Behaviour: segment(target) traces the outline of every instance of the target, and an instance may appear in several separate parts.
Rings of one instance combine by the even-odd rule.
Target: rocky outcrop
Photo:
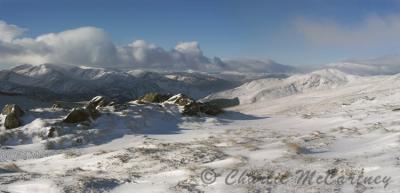
[[[139,99],[139,102],[144,103],[161,103],[167,100],[172,96],[167,94],[153,93],[149,93],[143,96]]]
[[[95,119],[97,119],[101,115],[98,109],[98,106],[94,106],[96,105],[92,103],[88,103],[84,108],[84,110],[88,113],[90,118]]]
[[[19,118],[19,117],[12,113],[10,114],[5,117],[4,126],[7,129],[13,129],[18,127],[21,126],[21,122]]]
[[[220,114],[224,112],[221,108],[218,107],[213,105],[205,104],[201,103],[200,108],[200,112],[205,113],[205,114],[215,116]]]
[[[63,122],[68,123],[78,123],[90,120],[91,117],[90,116],[89,112],[84,108],[74,108],[67,116],[63,121]]]
[[[113,104],[113,102],[108,98],[104,96],[98,96],[94,97],[94,98],[90,100],[88,104],[90,104],[95,107],[97,108],[98,107],[103,107],[108,106]]]
[[[183,94],[177,94],[168,99],[165,103],[174,104],[178,105],[183,107],[182,114],[182,115],[189,116],[196,116],[201,114],[202,113],[214,116],[219,114],[223,112],[223,110],[217,106],[210,104],[209,104],[198,102],[191,98]]]
[[[63,122],[68,123],[76,123],[89,122],[101,116],[101,114],[98,108],[107,106],[112,104],[112,101],[105,97],[101,96],[97,96],[92,99],[83,107],[74,108],[67,116],[64,120]]]
[[[18,117],[20,117],[24,115],[24,111],[19,106],[15,104],[6,104],[2,111],[3,116],[4,115],[8,115],[12,113],[13,113]]]
[[[196,116],[202,113],[209,115],[215,116],[219,114],[223,113],[223,111],[222,109],[217,107],[217,106],[210,105],[203,103],[197,102],[193,102],[189,104],[188,104],[183,107],[182,115],[191,116]]]
[[[4,123],[4,127],[7,129],[12,129],[21,126],[21,122],[20,117],[24,116],[24,112],[18,105],[14,104],[6,104],[2,111],[3,116],[4,114],[5,116]]]
[[[169,98],[166,102],[169,103],[175,104],[181,106],[189,105],[190,104],[195,102],[196,101],[187,96],[183,94],[178,94],[176,95],[175,95]]]

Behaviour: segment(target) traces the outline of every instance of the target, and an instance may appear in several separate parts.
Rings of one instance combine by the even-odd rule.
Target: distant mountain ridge
[[[78,100],[87,100],[94,96],[101,95],[108,96],[116,100],[123,101],[132,100],[149,92],[155,92],[174,93],[183,92],[191,95],[196,98],[203,97],[211,93],[236,86],[235,83],[204,74],[196,73],[159,73],[143,71],[126,71],[101,68],[72,66],[67,65],[45,64],[40,65],[21,65],[8,70],[0,70],[0,92],[13,93],[28,96],[45,100],[51,99],[77,101]]]

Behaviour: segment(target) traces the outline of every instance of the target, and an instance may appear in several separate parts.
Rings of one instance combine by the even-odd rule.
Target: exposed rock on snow
[[[188,104],[192,103],[196,101],[185,95],[180,93],[180,94],[175,95],[169,98],[166,102],[166,103],[170,103],[175,104],[181,106],[190,105]]]
[[[18,105],[14,104],[6,104],[2,111],[3,116],[4,115],[8,115],[12,113],[13,113],[18,117],[20,117],[24,115],[24,112]]]
[[[91,116],[87,110],[83,108],[74,108],[67,116],[63,121],[66,123],[78,123],[86,121],[90,121]]]
[[[200,102],[195,101],[195,100],[185,95],[180,93],[180,94],[175,95],[168,99],[165,103],[178,105],[179,106],[183,107],[182,111],[182,115],[189,116],[195,116],[200,114],[201,113],[214,116],[219,114],[223,112],[220,108],[214,105],[207,104]]]
[[[83,107],[78,107],[73,109],[67,116],[64,120],[64,122],[69,123],[79,123],[87,121],[90,121],[94,119],[97,119],[100,115],[98,108],[107,106],[113,104],[111,100],[106,97],[102,96],[97,96],[92,99]]]
[[[84,108],[76,108],[72,109],[72,110],[63,121],[63,122],[68,123],[82,123],[80,122],[90,121],[99,117],[100,115],[100,113],[92,103],[90,103]]]
[[[209,115],[215,116],[222,113],[223,112],[219,107],[202,103],[198,102],[193,102],[186,105],[184,105],[182,113],[182,115],[193,116],[200,115],[198,114],[203,113]]]
[[[13,129],[19,127],[21,124],[21,122],[18,116],[15,115],[17,114],[11,113],[7,115],[6,116],[4,122],[4,127],[7,129]]]
[[[21,122],[20,117],[24,116],[24,112],[18,105],[14,104],[6,104],[2,111],[3,116],[4,114],[5,116],[4,123],[4,127],[7,129],[13,129],[18,127],[21,126]]]
[[[167,100],[172,96],[168,94],[152,93],[147,93],[146,95],[142,96],[139,100],[139,102],[146,103],[161,103]]]
[[[112,104],[112,102],[108,97],[102,96],[97,96],[95,97],[89,101],[89,105],[90,104],[96,108],[99,107],[104,107]]]

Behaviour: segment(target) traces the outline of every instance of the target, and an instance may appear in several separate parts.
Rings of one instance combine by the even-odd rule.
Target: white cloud
[[[95,27],[84,27],[68,30],[58,33],[52,33],[41,35],[35,38],[27,38],[21,37],[25,30],[14,25],[10,25],[0,20],[0,65],[13,65],[26,63],[31,64],[54,63],[80,65],[107,66],[128,66],[144,68],[155,68],[173,70],[185,70],[189,69],[204,70],[216,69],[215,64],[208,58],[204,56],[199,46],[198,42],[183,42],[179,43],[172,49],[168,51],[154,44],[148,43],[143,40],[137,40],[127,45],[121,46],[117,46],[111,41],[103,30]]]
[[[5,22],[0,20],[0,40],[6,42],[8,42],[21,35],[24,33],[25,29],[17,27],[18,26],[8,24]]]
[[[115,46],[108,38],[104,31],[98,28],[90,27],[83,27],[77,29],[69,30],[56,34],[48,34],[37,37],[34,41],[36,45],[44,47],[44,52],[39,51],[46,59],[47,61],[55,63],[84,64],[97,65],[103,66],[106,65],[111,65],[117,62],[117,50]],[[22,44],[29,48],[29,46],[23,43]]]
[[[364,19],[361,23],[354,25],[348,25],[340,24],[336,22],[328,20],[312,20],[304,18],[297,19],[294,23],[297,30],[304,35],[305,38],[315,44],[332,46],[355,47],[363,47],[367,45],[382,46],[386,44],[400,43],[399,35],[400,33],[400,15],[382,16],[373,15]]]
[[[361,75],[391,75],[400,73],[400,55],[396,54],[391,55],[387,55],[375,58],[365,59],[351,59],[342,61],[328,64],[327,68],[328,67],[336,68],[344,72],[352,74]]]
[[[178,70],[219,71],[240,69],[240,70],[260,72],[261,69],[269,68],[271,65],[248,65],[238,66],[243,63],[231,63],[227,61],[223,61],[219,58],[209,58],[204,55],[198,42],[194,41],[190,42],[180,42],[174,48],[167,50],[154,44],[141,40],[137,40],[127,45],[118,46],[114,44],[103,30],[95,27],[84,27],[68,30],[62,32],[45,34],[34,38],[23,37],[24,29],[14,25],[10,25],[0,20],[0,67],[23,64],[39,64],[48,63],[112,67],[128,67],[154,69],[169,70]]]

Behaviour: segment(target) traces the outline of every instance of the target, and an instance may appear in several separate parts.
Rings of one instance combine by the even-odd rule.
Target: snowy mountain
[[[41,65],[23,65],[7,70],[0,71],[0,92],[10,93],[29,96],[36,98],[47,100],[66,100],[71,101],[82,100],[86,100],[98,95],[104,95],[119,101],[124,101],[131,100],[150,92],[179,93],[186,93],[196,98],[203,97],[213,92],[219,91],[237,86],[237,83],[220,79],[206,74],[194,73],[161,73],[142,71],[126,71],[111,69],[49,64]]]
[[[342,86],[353,80],[357,78],[356,76],[350,75],[334,69],[324,69],[305,74],[294,75],[284,79],[270,78],[255,80],[244,84],[236,88],[229,90],[210,95],[205,99],[222,98],[228,98],[239,97],[241,104],[252,103],[268,99],[283,97],[299,93],[306,92],[310,90],[315,90],[330,89]]]

